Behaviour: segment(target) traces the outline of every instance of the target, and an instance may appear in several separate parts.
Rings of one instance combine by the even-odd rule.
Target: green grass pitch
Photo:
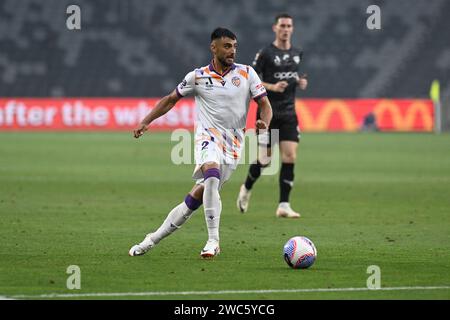
[[[222,191],[221,254],[214,260],[201,260],[199,253],[206,241],[207,233],[202,209],[198,210],[184,226],[144,256],[131,258],[127,254],[130,246],[141,241],[146,233],[158,227],[172,207],[180,203],[193,184],[191,177],[193,165],[173,165],[170,159],[171,149],[175,144],[167,133],[149,133],[137,141],[128,133],[0,133],[0,297],[42,298],[41,294],[81,294],[70,298],[157,299],[450,299],[450,271],[450,135],[416,134],[303,134],[295,170],[296,181],[291,198],[292,206],[301,212],[302,218],[295,220],[277,219],[275,213],[278,197],[278,176],[263,176],[254,187],[249,213],[240,214],[235,207],[237,192],[247,172],[248,165],[240,166]],[[304,235],[314,241],[318,251],[318,260],[308,270],[291,270],[281,257],[284,242],[294,235]],[[403,290],[281,292],[264,292],[260,290],[366,288],[367,268],[372,265],[381,267],[381,288],[408,287]],[[68,290],[66,268],[75,264],[81,269],[81,290]],[[142,296],[81,296],[90,293],[140,293],[154,293]],[[249,290],[254,293],[233,293],[213,294],[223,290]],[[409,288],[436,286],[448,288],[426,289]],[[176,293],[184,291],[193,291],[185,296]]]

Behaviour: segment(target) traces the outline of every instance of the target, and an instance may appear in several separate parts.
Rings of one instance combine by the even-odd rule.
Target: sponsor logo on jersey
[[[277,54],[274,59],[274,63],[276,66],[280,66],[281,64],[281,60],[279,56]]]
[[[206,90],[212,90],[214,86],[213,83],[212,78],[210,77],[205,78],[207,79],[206,84],[205,82]]]
[[[182,89],[187,85],[187,80],[185,79],[179,84],[179,88]]]
[[[237,87],[239,87],[241,82],[240,78],[236,76],[232,78],[232,84]]]
[[[276,72],[274,75],[275,78],[280,80],[293,78],[297,78],[299,77],[297,72],[293,72],[289,71],[290,72]]]

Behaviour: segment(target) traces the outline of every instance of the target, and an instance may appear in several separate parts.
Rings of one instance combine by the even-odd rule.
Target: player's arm
[[[170,94],[162,98],[145,118],[141,122],[139,126],[134,130],[134,137],[139,138],[146,131],[148,127],[151,122],[165,114],[173,108],[180,98],[175,89]]]
[[[258,132],[258,133],[262,133],[266,132],[269,127],[272,117],[272,109],[271,105],[267,96],[263,96],[263,97],[257,100],[257,104],[260,111],[260,118],[256,123],[256,128]]]
[[[257,74],[261,75],[266,68],[267,68],[267,64],[266,61],[270,60],[269,56],[267,56],[267,52],[264,50],[260,50],[256,55],[252,65]],[[274,83],[262,82],[263,86],[265,87],[267,91],[280,92],[284,92],[286,87],[288,86],[288,82],[283,80],[276,83]]]
[[[307,74],[304,74],[300,76],[297,79],[297,83],[301,90],[306,90],[306,89],[308,85]]]
[[[307,74],[305,73],[297,77],[297,83],[301,90],[306,90],[308,85],[308,83]],[[301,61],[303,61],[303,56],[304,54],[302,50],[299,54],[300,60]]]
[[[267,91],[279,92],[281,93],[284,92],[287,86],[288,86],[288,82],[284,80],[274,83],[262,82]]]

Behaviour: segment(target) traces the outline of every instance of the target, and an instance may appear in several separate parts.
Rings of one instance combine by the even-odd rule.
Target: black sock
[[[245,184],[246,189],[249,190],[251,189],[253,185],[260,176],[261,174],[261,170],[262,166],[258,160],[257,162],[250,165],[249,172],[246,179]]]
[[[294,180],[294,164],[292,163],[282,163],[279,179],[280,193],[280,202],[289,202],[289,198],[290,192],[292,188]]]

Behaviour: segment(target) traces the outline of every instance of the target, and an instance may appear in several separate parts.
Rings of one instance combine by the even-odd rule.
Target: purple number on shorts
[[[200,150],[203,150],[208,146],[209,142],[210,141],[203,141],[202,144],[202,149]]]

